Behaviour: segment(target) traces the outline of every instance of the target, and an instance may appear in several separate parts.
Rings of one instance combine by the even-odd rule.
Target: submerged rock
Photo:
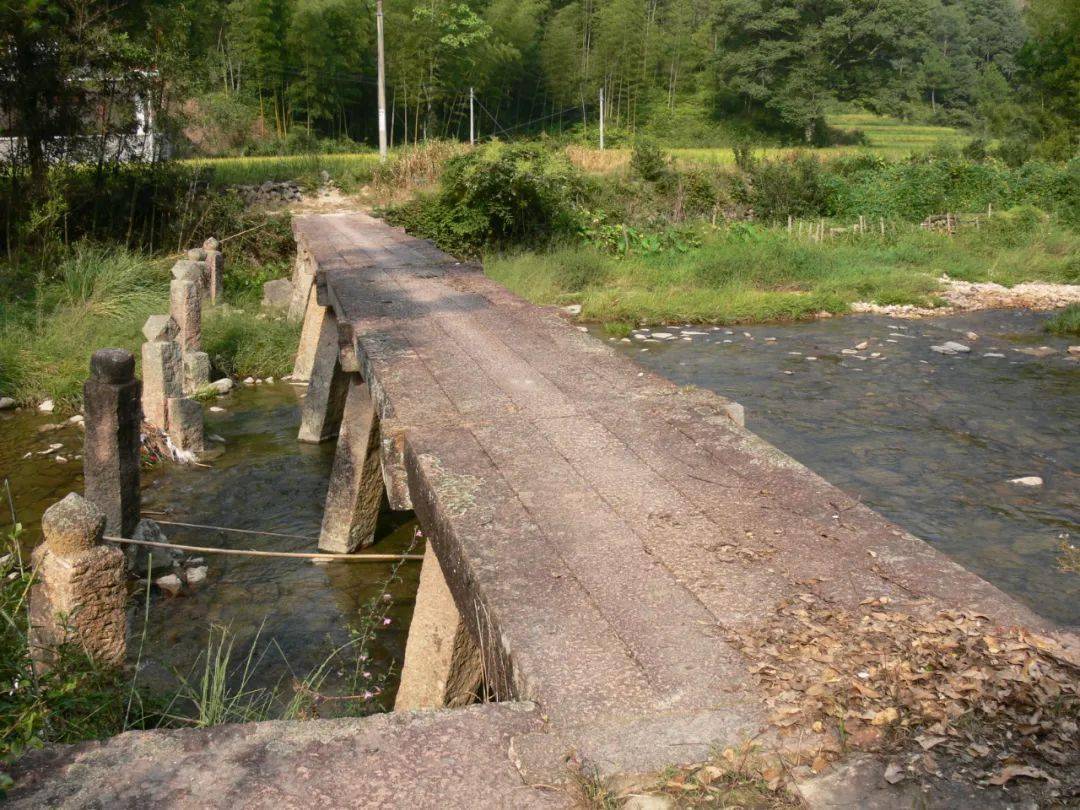
[[[176,596],[183,590],[183,584],[179,577],[175,574],[167,574],[154,580],[155,585],[160,589],[171,596]]]
[[[16,401],[12,398],[8,397],[0,397],[0,410],[7,410],[14,409],[16,405]]]
[[[954,341],[948,341],[940,345],[933,345],[930,347],[932,351],[946,355],[953,355],[969,353],[972,350],[967,345]]]
[[[38,411],[45,413],[52,413],[55,408],[54,400],[50,399],[46,399],[38,405]]]
[[[1020,486],[1033,487],[1041,487],[1044,483],[1042,478],[1038,476],[1024,476],[1008,480],[1009,483]]]

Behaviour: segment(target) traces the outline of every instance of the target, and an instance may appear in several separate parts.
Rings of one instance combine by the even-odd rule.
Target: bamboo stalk
[[[423,555],[416,554],[347,554],[325,553],[285,552],[216,548],[129,539],[106,535],[104,539],[110,542],[212,554],[299,559],[330,562],[373,562],[422,561]]]

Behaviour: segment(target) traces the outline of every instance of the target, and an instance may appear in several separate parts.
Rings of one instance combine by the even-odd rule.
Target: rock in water
[[[1042,478],[1038,476],[1025,476],[1012,479],[1008,482],[1015,485],[1030,487],[1038,487],[1042,486],[1044,482]]]
[[[954,355],[968,353],[972,350],[964,344],[953,341],[948,341],[940,345],[934,345],[930,347],[932,351],[946,355]]]
[[[162,590],[171,596],[176,596],[183,590],[183,584],[180,579],[176,574],[169,574],[155,579],[155,585]]]
[[[8,397],[0,397],[0,410],[7,410],[14,409],[16,405],[16,401],[12,398]]]
[[[51,399],[46,399],[38,405],[38,411],[45,413],[52,413],[55,407],[54,401]]]
[[[185,575],[186,581],[189,586],[195,586],[201,584],[206,581],[207,575],[208,567],[204,565],[188,568]]]

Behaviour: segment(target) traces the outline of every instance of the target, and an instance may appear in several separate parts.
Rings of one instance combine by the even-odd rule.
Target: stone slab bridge
[[[322,442],[340,434],[319,544],[327,550],[352,551],[370,543],[383,492],[393,509],[414,509],[428,541],[395,714],[375,718],[122,735],[114,741],[47,753],[25,802],[82,797],[121,807],[149,795],[178,797],[191,806],[316,806],[513,807],[565,805],[567,794],[545,787],[566,779],[569,761],[585,762],[602,773],[646,772],[706,758],[714,747],[770,740],[763,697],[732,637],[764,625],[780,601],[808,591],[838,607],[855,609],[867,597],[890,597],[895,608],[918,614],[964,607],[1000,623],[1056,632],[1048,622],[870,510],[744,428],[740,406],[703,390],[683,389],[635,365],[549,309],[535,307],[425,242],[360,213],[297,217],[298,253],[293,311],[306,313],[295,375],[311,380],[302,408],[301,440]],[[832,779],[831,788],[805,792],[815,806],[869,806]],[[467,708],[430,710],[467,704],[481,691],[493,702]]]

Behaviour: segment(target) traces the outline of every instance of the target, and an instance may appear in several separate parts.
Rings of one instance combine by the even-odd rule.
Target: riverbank
[[[703,230],[695,243],[674,248],[619,256],[578,244],[551,250],[489,255],[483,265],[487,274],[537,305],[579,306],[582,320],[605,323],[613,334],[624,334],[635,324],[692,323],[736,324],[793,321],[866,310],[917,315],[1006,306],[1045,309],[1080,301],[1080,270],[1075,261],[1080,245],[1076,232],[1028,210],[990,216],[980,227],[961,230],[953,236],[899,223],[888,225],[886,232],[846,233],[823,241],[782,228],[741,223]]]
[[[85,241],[67,249],[54,266],[40,272],[0,306],[0,395],[28,407],[51,399],[59,413],[78,409],[91,351],[107,346],[129,349],[139,359],[143,325],[148,315],[168,309],[170,267],[176,257],[150,255],[118,247],[101,247]],[[259,308],[263,281],[288,276],[294,250],[288,216],[280,213],[264,217],[249,238],[226,244],[225,304],[205,310],[202,340],[218,373],[236,377],[280,377],[290,371],[300,326]],[[7,268],[8,275],[14,275],[18,268]]]

